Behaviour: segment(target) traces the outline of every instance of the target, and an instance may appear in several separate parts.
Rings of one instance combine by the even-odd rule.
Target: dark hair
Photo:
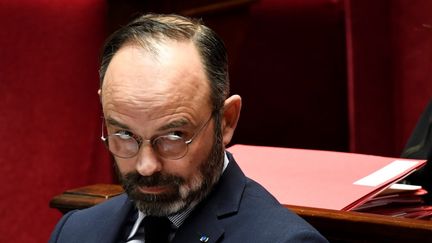
[[[200,20],[174,15],[167,15],[147,14],[139,17],[127,25],[113,33],[106,41],[102,51],[101,64],[99,72],[100,80],[100,86],[102,87],[104,77],[108,66],[116,52],[124,45],[128,43],[137,44],[151,52],[156,52],[153,43],[165,40],[192,41],[200,54],[207,77],[210,83],[210,92],[212,105],[214,111],[220,111],[229,92],[229,86],[228,63],[226,50],[222,40],[217,35],[214,31],[204,25]]]

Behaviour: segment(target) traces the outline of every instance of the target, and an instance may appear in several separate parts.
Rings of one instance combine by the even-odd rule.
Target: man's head
[[[231,139],[238,120],[242,100],[236,95],[227,98],[229,87],[226,52],[222,42],[213,31],[196,21],[173,15],[144,15],[113,34],[104,47],[100,71],[101,85],[100,93],[105,119],[108,146],[115,157],[120,179],[126,191],[140,210],[147,214],[160,215],[169,215],[180,211],[205,197],[219,178],[222,168],[224,147]]]
[[[214,110],[218,110],[222,108],[223,104],[229,93],[229,80],[227,55],[225,47],[221,39],[209,28],[204,25],[198,20],[175,15],[156,15],[150,14],[139,17],[126,26],[120,29],[108,38],[103,49],[101,65],[99,73],[101,83],[101,87],[109,64],[112,58],[121,47],[128,43],[138,46],[156,55],[158,50],[155,45],[168,40],[182,42],[189,42],[193,43],[199,54],[207,76],[209,80],[212,104]]]

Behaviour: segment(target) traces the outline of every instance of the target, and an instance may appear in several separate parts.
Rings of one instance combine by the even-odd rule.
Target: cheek
[[[212,146],[211,137],[206,134],[206,137],[200,141],[195,141],[194,147],[189,149],[189,151],[185,157],[181,160],[177,162],[179,162],[176,167],[176,174],[180,176],[189,181],[195,177],[200,173],[200,169],[202,164],[207,162],[208,157],[211,151]],[[172,162],[176,165],[176,161],[170,161]]]
[[[192,178],[196,176],[197,173],[199,173],[199,164],[201,164],[196,162],[198,161],[190,160],[179,160],[177,161],[168,161],[164,163],[166,163],[163,170],[163,173],[177,176],[182,177],[185,181],[190,182]]]
[[[193,149],[195,151],[189,150],[188,154],[182,159],[177,161],[167,161],[164,170],[167,173],[175,175],[180,176],[184,179],[190,183],[192,180],[196,180],[197,176],[201,177],[201,173],[200,169],[202,164],[207,162],[206,160],[210,152],[211,144],[209,147],[202,144],[196,144],[198,149]]]
[[[134,172],[136,170],[135,165],[135,161],[134,161],[131,159],[123,159],[115,158],[115,162],[118,169],[121,174],[125,174],[130,172]]]

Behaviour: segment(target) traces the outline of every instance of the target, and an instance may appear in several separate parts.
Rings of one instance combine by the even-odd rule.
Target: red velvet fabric
[[[432,77],[430,69],[432,65],[432,14],[432,2],[425,0],[415,0],[411,1],[395,0],[378,1],[370,0],[347,0],[345,10],[347,31],[348,73],[350,133],[350,151],[354,152],[395,156],[399,155],[414,127],[418,118],[432,96]]]
[[[392,74],[395,84],[395,95],[393,96],[396,111],[394,121],[396,122],[395,131],[395,136],[396,150],[400,152],[410,135],[419,117],[432,97],[432,1],[426,0],[407,1],[399,0],[392,2],[390,17],[392,36]]]
[[[105,36],[105,20],[106,8],[104,0],[64,0],[60,1],[38,0],[17,1],[13,0],[0,0],[0,133],[1,137],[0,144],[0,242],[47,242],[50,233],[61,214],[48,206],[50,199],[66,189],[98,182],[112,182],[112,167],[98,139],[100,128],[100,111],[97,93],[98,83],[97,71],[99,50]]]
[[[250,12],[250,18],[244,41],[239,49],[239,57],[231,60],[231,82],[232,92],[242,95],[243,107],[239,124],[234,137],[234,143],[301,148],[347,151],[348,147],[348,135],[346,95],[346,60],[343,5],[341,1],[318,0],[304,1],[263,0],[254,5]]]

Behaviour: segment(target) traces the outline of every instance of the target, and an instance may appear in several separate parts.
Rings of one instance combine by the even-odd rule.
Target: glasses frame
[[[121,156],[117,155],[110,150],[108,139],[109,136],[119,136],[118,132],[113,134],[107,134],[105,137],[104,131],[105,123],[105,119],[103,116],[102,119],[101,136],[100,138],[105,145],[108,150],[113,156],[126,159],[135,157],[139,152],[143,143],[147,143],[150,144],[154,152],[159,156],[163,158],[173,160],[177,160],[183,158],[188,152],[189,144],[191,144],[194,140],[204,128],[208,125],[210,121],[214,116],[214,112],[212,112],[210,116],[204,124],[199,128],[195,132],[190,139],[187,140],[181,137],[180,137],[186,145],[185,151],[178,157],[172,158],[168,158],[160,154],[156,148],[155,150],[155,145],[157,140],[165,137],[173,136],[171,135],[164,135],[156,137],[152,139],[144,139],[137,135],[131,136],[129,137],[136,142],[138,146],[136,153],[130,156]]]

